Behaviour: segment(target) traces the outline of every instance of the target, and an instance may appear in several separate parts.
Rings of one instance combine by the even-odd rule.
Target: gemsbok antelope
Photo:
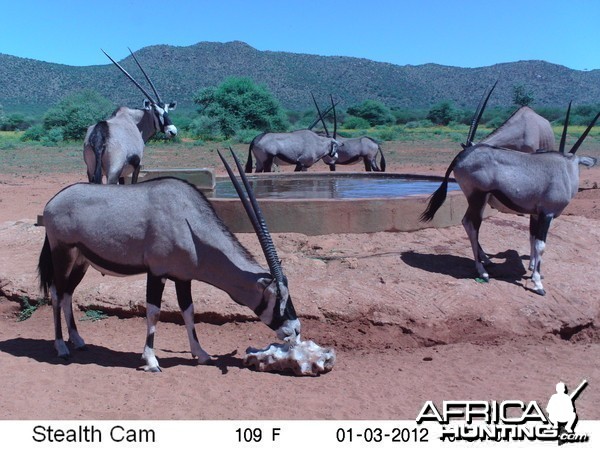
[[[385,172],[386,168],[386,162],[383,152],[379,143],[372,138],[364,136],[353,138],[345,138],[337,135],[336,139],[344,145],[338,149],[338,155],[336,159],[328,156],[323,157],[323,162],[329,166],[330,171],[336,171],[336,164],[349,165],[357,163],[362,160],[366,171],[378,171]],[[378,164],[377,159],[378,153],[380,156],[380,163]]]
[[[334,157],[327,155],[322,158],[322,161],[329,166],[330,171],[336,171],[336,164],[349,165],[363,161],[365,171],[380,171],[385,172],[386,168],[386,163],[385,158],[379,143],[372,138],[365,136],[350,138],[345,138],[337,135],[337,117],[333,108],[334,116],[334,133],[333,138],[343,144],[338,148],[337,155]],[[326,134],[329,137],[326,125],[324,119],[332,108],[330,108],[322,115],[320,109],[313,96],[313,101],[319,115],[319,119],[322,123]],[[380,155],[380,164],[376,163],[378,154]],[[333,97],[331,101],[333,105]]]
[[[448,180],[452,171],[468,202],[468,208],[463,218],[462,223],[470,240],[477,272],[482,279],[489,280],[489,275],[484,266],[492,263],[479,244],[479,232],[486,203],[490,195],[494,195],[501,203],[516,212],[531,215],[530,232],[533,242],[530,258],[531,278],[534,284],[533,291],[541,295],[545,295],[540,270],[548,232],[551,221],[560,215],[578,191],[579,181],[579,164],[590,167],[597,163],[595,158],[584,156],[575,156],[576,152],[599,117],[600,111],[568,153],[565,153],[565,143],[570,110],[570,104],[567,112],[563,133],[558,152],[541,150],[534,153],[525,153],[481,143],[473,145],[472,140],[487,99],[476,112],[467,141],[462,151],[453,159],[446,172],[443,182],[430,198],[427,208],[421,216],[421,221],[430,221],[446,199]]]
[[[528,153],[532,153],[541,150],[547,151],[555,150],[555,141],[554,132],[549,121],[535,112],[527,106],[523,106],[517,110],[499,127],[487,136],[482,139],[479,143],[513,150]],[[506,213],[517,213],[503,204],[491,194],[488,199],[488,204],[493,208]],[[535,238],[534,234],[530,234],[530,254],[534,253]],[[534,217],[530,218],[530,226],[532,230],[537,226],[533,223]],[[497,84],[497,81],[488,94],[488,99]],[[533,260],[530,260],[529,270],[533,270]],[[474,133],[473,135],[470,141],[474,138]]]
[[[132,184],[137,182],[145,144],[159,130],[169,137],[177,135],[177,129],[172,123],[168,113],[176,107],[176,102],[165,104],[161,99],[154,85],[134,54],[130,49],[131,55],[150,85],[156,96],[156,100],[115,60],[102,50],[107,57],[142,91],[146,98],[141,109],[134,109],[123,106],[118,108],[109,119],[101,121],[89,127],[86,134],[83,153],[89,182],[101,184],[103,173],[108,184],[124,183],[124,176],[132,174]]]
[[[305,171],[325,156],[336,158],[339,150],[343,145],[335,139],[335,129],[333,139],[327,132],[327,136],[322,136],[308,129],[304,129],[291,132],[279,133],[265,132],[255,137],[249,146],[248,157],[245,168],[246,173],[251,173],[253,166],[253,154],[256,160],[256,173],[265,172],[271,172],[273,163],[295,165],[295,171]],[[332,101],[332,107],[335,115],[335,106]],[[322,117],[319,111],[320,121]]]
[[[187,182],[173,178],[159,178],[140,183],[123,186],[78,183],[63,189],[46,204],[43,217],[46,234],[38,265],[41,289],[52,298],[55,333],[55,347],[59,357],[68,359],[70,352],[63,338],[61,323],[62,310],[68,328],[69,340],[77,350],[84,348],[85,342],[78,333],[72,309],[72,295],[90,265],[104,274],[119,275],[147,274],[146,302],[147,334],[142,356],[146,371],[161,371],[154,350],[154,339],[161,306],[161,298],[166,280],[173,280],[188,336],[192,355],[202,364],[211,358],[201,347],[195,332],[191,280],[203,281],[224,291],[237,303],[248,307],[285,342],[297,342],[300,338],[301,325],[294,309],[280,261],[259,207],[237,158],[233,155],[247,192],[247,198],[227,162],[219,152],[258,237],[269,268],[265,270],[241,244],[219,218],[203,194]]]

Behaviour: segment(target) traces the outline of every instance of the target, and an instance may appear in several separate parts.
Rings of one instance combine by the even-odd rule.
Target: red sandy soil
[[[83,179],[83,173],[28,176],[0,174],[0,367],[4,382],[0,394],[0,419],[414,419],[426,400],[509,400],[536,401],[545,406],[559,380],[573,388],[585,378],[590,384],[575,403],[580,419],[600,419],[600,348],[597,257],[600,249],[600,189],[582,190],[565,213],[552,224],[544,264],[546,297],[533,294],[526,270],[529,252],[527,218],[499,213],[483,222],[481,243],[495,263],[489,284],[476,283],[469,244],[462,226],[406,233],[312,236],[275,233],[274,239],[290,282],[290,290],[303,324],[303,338],[336,348],[337,362],[332,371],[314,378],[253,371],[242,364],[247,346],[261,347],[277,340],[270,330],[259,322],[253,321],[221,292],[199,283],[193,285],[197,311],[211,323],[197,323],[200,342],[215,359],[211,365],[197,366],[191,358],[184,326],[172,321],[162,321],[157,331],[156,348],[163,372],[155,375],[138,370],[145,336],[145,319],[115,314],[104,320],[77,322],[89,350],[75,353],[68,363],[54,356],[51,306],[41,306],[28,320],[17,322],[20,295],[37,298],[36,266],[44,235],[43,228],[33,225],[48,199],[64,186]],[[75,297],[76,305],[94,305],[97,300],[143,303],[144,277],[103,278],[91,268]],[[600,169],[582,170],[583,187],[598,186]],[[387,169],[393,172],[431,172],[429,167],[393,165]],[[253,235],[239,235],[240,240],[259,258],[260,249]]]

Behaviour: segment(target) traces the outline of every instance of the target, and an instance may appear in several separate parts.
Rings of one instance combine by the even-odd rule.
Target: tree
[[[444,101],[433,106],[429,111],[426,117],[428,119],[433,123],[437,125],[448,125],[451,121],[455,120],[457,114],[450,101]]]
[[[27,119],[23,114],[19,113],[13,113],[3,117],[0,114],[0,131],[20,131],[25,130],[31,126],[32,120]]]
[[[357,105],[352,106],[347,109],[347,114],[366,120],[372,126],[389,124],[394,122],[394,117],[391,112],[391,110],[380,101],[372,100],[368,99]]]
[[[43,119],[43,127],[46,132],[55,136],[62,135],[62,139],[69,140],[84,139],[87,128],[99,121],[107,118],[114,109],[114,105],[108,100],[95,91],[91,90],[85,90],[69,95],[58,103],[58,105],[47,111]]]
[[[520,107],[524,106],[528,106],[535,100],[531,92],[526,90],[526,88],[522,85],[514,85],[513,88],[513,103]]]
[[[225,138],[233,137],[238,131],[251,129],[265,131],[285,131],[289,125],[284,112],[278,102],[265,86],[256,84],[252,79],[244,77],[229,77],[218,87],[210,87],[200,90],[194,97],[194,102],[199,105],[200,118],[196,121],[196,125],[202,124],[203,128],[209,130],[218,129]]]

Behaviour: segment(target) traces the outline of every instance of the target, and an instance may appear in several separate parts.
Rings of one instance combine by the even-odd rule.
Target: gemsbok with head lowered
[[[336,171],[336,164],[345,165],[349,165],[358,163],[362,161],[364,165],[365,171],[369,172],[373,171],[380,172],[385,172],[386,168],[386,163],[384,155],[380,145],[376,140],[368,136],[364,136],[353,138],[345,138],[337,135],[336,139],[344,145],[339,148],[337,158],[326,156],[321,160],[329,166],[330,171]],[[380,157],[380,163],[377,162],[378,154]]]
[[[305,171],[317,162],[326,156],[337,158],[337,154],[342,144],[333,137],[320,135],[308,129],[277,133],[271,132],[265,132],[255,137],[249,146],[248,157],[245,168],[246,173],[251,173],[253,168],[253,154],[256,161],[255,172],[271,172],[273,163],[295,165],[295,171]],[[332,104],[334,112],[335,106]]]
[[[386,168],[386,161],[380,145],[376,140],[367,136],[363,136],[352,138],[345,138],[337,135],[336,131],[337,127],[337,118],[334,111],[334,133],[333,138],[343,144],[338,149],[336,158],[328,155],[322,158],[323,162],[329,166],[330,171],[336,171],[336,164],[345,165],[351,165],[363,161],[366,172],[375,171],[380,171],[385,172]],[[324,119],[331,108],[322,115],[319,108],[313,96],[313,100],[319,114],[319,119],[322,123],[326,134],[329,137]],[[377,155],[380,155],[380,163],[377,162]],[[333,105],[333,97],[331,101]]]
[[[532,271],[533,291],[541,295],[545,295],[540,269],[548,232],[552,220],[560,215],[578,191],[579,181],[579,165],[591,167],[597,162],[595,158],[575,154],[600,115],[596,116],[568,153],[565,153],[565,144],[570,108],[568,108],[559,151],[538,151],[534,153],[525,153],[481,143],[473,145],[472,140],[487,99],[478,108],[463,150],[453,159],[446,172],[443,182],[430,198],[427,208],[421,216],[421,220],[430,221],[446,199],[448,180],[452,172],[461,189],[467,198],[468,208],[462,220],[463,225],[470,240],[477,272],[482,279],[489,280],[489,275],[485,267],[491,262],[479,243],[479,232],[486,203],[490,195],[512,210],[522,214],[530,214],[530,235],[533,242],[530,258],[530,267]]]
[[[130,49],[131,55],[149,83],[156,97],[154,98],[118,63],[103,50],[106,56],[140,89],[146,98],[141,109],[134,109],[123,106],[118,108],[109,119],[101,121],[88,128],[84,142],[84,158],[87,168],[88,181],[101,184],[103,173],[106,177],[107,184],[124,183],[124,177],[132,173],[132,183],[137,182],[145,144],[153,135],[160,131],[169,137],[176,136],[177,130],[170,118],[168,112],[176,108],[176,102],[166,104],[161,99],[154,85],[134,54]]]
[[[43,217],[46,234],[38,265],[41,289],[51,296],[54,316],[55,347],[59,357],[66,358],[71,354],[62,336],[61,321],[62,310],[68,328],[69,340],[77,350],[86,346],[77,330],[72,308],[72,294],[91,265],[102,273],[122,276],[145,273],[147,277],[146,298],[147,334],[142,356],[147,371],[161,371],[154,350],[154,339],[161,306],[161,298],[166,280],[174,280],[178,302],[187,331],[192,355],[202,364],[211,358],[201,347],[195,331],[191,284],[192,280],[199,280],[223,290],[237,303],[248,307],[285,342],[299,342],[301,325],[294,309],[282,267],[262,214],[237,158],[233,155],[247,192],[248,198],[225,159],[221,156],[258,237],[268,265],[268,270],[259,264],[222,222],[203,194],[187,182],[173,178],[159,178],[140,183],[122,186],[79,183],[65,188],[47,203]]]

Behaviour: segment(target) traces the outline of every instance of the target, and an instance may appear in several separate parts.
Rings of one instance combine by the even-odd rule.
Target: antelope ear
[[[144,109],[149,110],[151,107],[151,102],[149,100],[145,99],[144,99],[143,103],[143,107]]]
[[[592,157],[584,156],[579,156],[579,160],[578,163],[587,167],[591,167],[595,165],[597,163],[597,159]]]
[[[175,109],[177,104],[177,102],[171,102],[168,106],[168,110],[170,111]]]

